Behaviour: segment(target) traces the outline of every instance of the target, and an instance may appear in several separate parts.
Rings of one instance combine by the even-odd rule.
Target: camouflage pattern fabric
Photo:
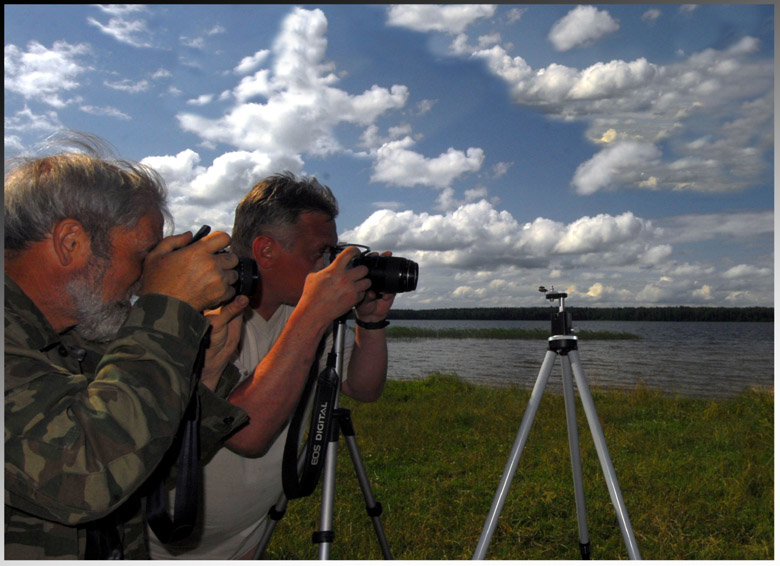
[[[5,559],[83,559],[86,544],[84,524],[115,512],[126,559],[149,558],[144,538],[143,503],[137,492],[170,448],[193,390],[198,387],[202,402],[202,453],[214,453],[220,440],[248,421],[247,413],[224,400],[239,378],[233,365],[223,375],[215,393],[200,385],[191,373],[209,322],[186,303],[161,295],[146,295],[137,301],[114,341],[107,344],[88,343],[71,330],[58,335],[35,305],[6,274],[5,281]]]

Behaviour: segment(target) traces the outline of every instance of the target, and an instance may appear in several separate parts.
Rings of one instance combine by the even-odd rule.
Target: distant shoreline
[[[605,308],[566,306],[576,321],[597,320],[626,321],[695,322],[774,322],[774,307],[691,307],[687,306],[667,307],[619,307]],[[529,321],[542,320],[549,321],[556,307],[542,307],[454,308],[432,309],[392,309],[387,317],[393,320],[525,320]]]
[[[390,326],[387,331],[387,339],[414,339],[418,338],[439,339],[489,339],[512,340],[541,340],[549,337],[549,332],[545,329],[518,329],[484,328],[465,329],[459,328],[418,328],[396,327]],[[597,331],[585,331],[575,332],[578,337],[585,340],[639,340],[640,336],[625,332]]]

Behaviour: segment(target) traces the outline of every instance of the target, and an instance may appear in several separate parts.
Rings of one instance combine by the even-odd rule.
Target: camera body
[[[357,247],[362,249],[361,254],[352,260],[349,264],[349,269],[364,264],[369,270],[367,277],[371,282],[370,290],[380,293],[388,293],[393,294],[407,292],[415,290],[417,286],[419,267],[416,262],[400,257],[391,256],[369,255],[371,249],[366,246],[351,244],[341,244],[331,247],[327,255],[326,264],[330,264],[343,250],[349,247]]]

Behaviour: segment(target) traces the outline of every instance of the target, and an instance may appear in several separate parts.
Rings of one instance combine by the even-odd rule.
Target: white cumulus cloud
[[[593,6],[584,6],[580,5],[573,9],[565,16],[554,24],[547,37],[559,51],[564,51],[594,42],[602,37],[619,29],[619,25],[606,10],[599,10]]]
[[[388,110],[403,108],[409,95],[406,86],[394,85],[388,89],[375,85],[361,93],[353,95],[334,86],[338,81],[332,64],[325,62],[327,21],[322,11],[296,8],[285,19],[268,57],[272,62],[271,67],[260,69],[251,76],[243,78],[233,91],[236,104],[226,115],[215,119],[192,113],[180,113],[177,117],[181,127],[211,143],[226,143],[246,151],[282,152],[298,155],[305,153],[323,155],[341,150],[341,146],[334,132],[337,126],[344,123],[366,127]],[[257,51],[250,61],[243,61],[239,66],[248,69],[266,58]]]
[[[495,269],[499,266],[532,267],[563,265],[573,266],[582,261],[597,264],[602,261],[611,265],[638,265],[643,254],[659,260],[666,257],[666,253],[657,255],[654,243],[661,234],[649,221],[638,218],[629,212],[616,216],[604,214],[593,217],[584,217],[568,225],[550,219],[538,218],[532,222],[520,223],[508,211],[498,210],[486,200],[465,204],[443,214],[416,213],[409,211],[378,210],[359,226],[342,234],[345,240],[362,242],[374,249],[403,250],[428,266],[436,265],[471,270]],[[664,253],[671,250],[663,247]]]
[[[4,67],[5,89],[20,94],[27,99],[39,100],[56,108],[61,108],[74,101],[61,98],[65,93],[79,87],[78,77],[90,69],[81,59],[92,52],[87,44],[71,44],[65,41],[55,41],[50,49],[36,41],[30,41],[26,51],[12,44],[6,45],[4,51]]]
[[[470,24],[479,19],[492,17],[496,10],[496,5],[461,4],[449,5],[420,4],[401,4],[388,7],[388,25],[408,28],[417,31],[426,32],[433,31],[454,34],[463,32]]]
[[[252,71],[265,61],[271,52],[267,49],[257,51],[254,55],[244,57],[234,69],[234,72],[242,74]]]
[[[744,264],[740,264],[731,268],[724,272],[723,277],[727,279],[748,279],[756,277],[763,277],[772,274],[772,270],[767,268],[757,268],[759,267]]]
[[[175,155],[145,157],[141,162],[157,170],[165,181],[169,191],[169,200],[173,215],[182,226],[182,230],[194,227],[199,223],[208,223],[214,228],[230,231],[233,222],[232,213],[240,199],[259,181],[269,175],[284,170],[300,173],[303,163],[298,157],[281,154],[269,154],[258,151],[235,151],[219,155],[208,168],[200,164],[200,154],[188,148]],[[215,216],[208,222],[203,219],[210,214]]]
[[[637,172],[651,165],[661,157],[661,152],[653,144],[628,141],[622,141],[606,148],[587,161],[577,167],[572,183],[578,194],[587,195],[612,187],[626,177],[632,181],[636,178]]]
[[[451,45],[452,55],[483,60],[491,72],[507,83],[515,103],[533,107],[560,119],[581,121],[589,124],[587,138],[595,142],[630,141],[641,144],[664,144],[664,157],[659,156],[652,173],[633,175],[624,167],[620,180],[624,187],[658,190],[678,190],[708,192],[740,191],[766,181],[771,170],[769,158],[774,142],[772,129],[774,101],[772,78],[774,73],[771,59],[753,58],[759,47],[757,38],[742,37],[723,50],[708,48],[673,64],[661,65],[641,57],[631,61],[616,60],[595,63],[582,69],[555,63],[534,70],[522,56],[511,56],[504,47],[497,45],[487,48],[469,44],[466,34],[460,34]],[[589,163],[580,168],[609,178],[584,184],[580,190],[598,190],[617,178],[606,170],[593,171],[597,163]],[[628,145],[619,150],[601,155],[595,161],[618,158]],[[699,136],[702,130],[709,132],[706,138]],[[608,139],[603,136],[610,130],[613,135]],[[649,145],[633,147],[643,147],[652,154]]]
[[[409,187],[420,185],[442,188],[449,187],[456,178],[465,173],[479,171],[484,160],[484,151],[479,148],[468,148],[465,152],[451,148],[437,157],[428,158],[409,149],[415,142],[408,136],[401,140],[385,143],[377,151],[377,156],[371,181],[388,183],[393,185]]]

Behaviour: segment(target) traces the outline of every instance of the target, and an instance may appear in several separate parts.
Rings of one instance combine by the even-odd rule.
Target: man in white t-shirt
[[[383,390],[387,372],[386,317],[395,297],[391,294],[375,295],[365,266],[349,267],[350,262],[360,251],[352,246],[340,253],[328,267],[323,268],[323,258],[338,242],[335,220],[339,207],[330,189],[313,178],[298,178],[287,172],[267,178],[255,185],[237,207],[231,247],[236,254],[255,258],[259,271],[259,290],[247,312],[237,363],[243,379],[229,397],[230,402],[246,410],[251,422],[231,436],[203,469],[202,520],[190,540],[174,545],[162,545],[150,531],[150,552],[153,559],[251,559],[264,532],[267,512],[282,493],[282,457],[290,420],[298,405],[321,339],[331,331],[334,321],[355,308],[357,333],[346,331],[341,392],[363,402],[377,401]],[[328,336],[320,368],[331,347],[333,336]]]

